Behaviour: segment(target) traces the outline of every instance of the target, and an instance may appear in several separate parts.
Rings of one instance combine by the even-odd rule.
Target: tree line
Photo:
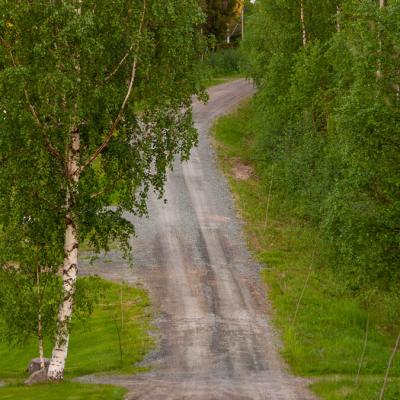
[[[254,157],[264,162],[267,180],[273,175],[274,183],[293,212],[318,227],[320,235],[328,250],[329,263],[352,291],[366,293],[377,290],[397,297],[400,283],[400,20],[400,0],[327,0],[315,2],[307,0],[258,0],[249,22],[244,48],[248,55],[247,70],[259,89],[254,102],[255,116],[253,124],[257,137]]]

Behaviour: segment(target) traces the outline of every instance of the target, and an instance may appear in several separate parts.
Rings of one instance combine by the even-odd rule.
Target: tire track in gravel
[[[161,335],[158,350],[148,358],[147,362],[152,368],[151,372],[133,376],[99,376],[83,377],[80,381],[118,384],[129,388],[128,400],[181,400],[185,399],[214,400],[308,400],[316,398],[307,390],[307,381],[288,375],[278,353],[279,343],[266,314],[265,289],[259,279],[259,267],[250,259],[226,180],[217,169],[215,155],[208,139],[208,133],[216,118],[231,111],[242,100],[252,95],[254,91],[251,84],[242,79],[211,88],[209,102],[205,105],[193,100],[194,119],[200,135],[199,146],[193,150],[189,161],[183,164],[177,162],[168,176],[165,196],[168,201],[166,205],[154,196],[149,196],[149,219],[133,220],[138,236],[133,243],[136,268],[130,270],[117,254],[111,254],[112,263],[100,263],[94,271],[83,266],[84,273],[97,273],[113,280],[123,280],[129,283],[141,282],[148,288],[159,316],[157,320]]]

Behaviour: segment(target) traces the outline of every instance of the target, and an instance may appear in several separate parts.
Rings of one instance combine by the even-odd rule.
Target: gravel
[[[306,381],[289,375],[278,353],[279,342],[266,313],[265,289],[259,277],[259,266],[250,258],[226,179],[218,170],[215,155],[208,137],[209,130],[216,118],[231,111],[243,100],[254,93],[253,86],[243,79],[210,88],[210,101],[205,105],[193,100],[195,122],[200,134],[199,146],[192,151],[190,161],[183,164],[177,162],[169,175],[166,190],[167,204],[151,195],[149,199],[149,219],[134,220],[138,237],[133,241],[135,265],[131,270],[116,252],[107,255],[111,262],[99,262],[94,270],[83,266],[84,273],[98,273],[107,278],[135,284],[140,283],[149,289],[158,316],[157,323],[160,329],[159,348],[147,359],[152,372],[134,376],[82,377],[80,381],[119,384],[129,388],[128,399],[153,400],[193,399],[260,400],[306,400],[315,398],[308,390]]]

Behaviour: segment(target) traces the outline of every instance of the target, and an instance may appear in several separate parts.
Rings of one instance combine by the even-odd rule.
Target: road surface
[[[208,138],[209,131],[216,118],[231,111],[239,102],[253,93],[253,86],[244,80],[238,80],[210,88],[210,101],[205,105],[197,101],[193,104],[195,122],[200,134],[199,146],[192,151],[190,161],[183,164],[177,163],[169,175],[165,194],[167,205],[153,196],[149,200],[149,219],[134,220],[138,237],[133,241],[135,264],[133,271],[114,255],[112,263],[100,263],[96,271],[107,278],[132,283],[141,281],[150,291],[158,318],[157,322],[161,333],[159,348],[147,361],[153,367],[151,372],[130,377],[118,377],[84,378],[93,382],[120,384],[129,388],[128,399],[153,400],[306,400],[315,398],[309,393],[303,380],[289,376],[277,352],[279,343],[266,314],[265,288],[260,282],[257,265],[250,259],[226,180],[217,169],[215,157]]]

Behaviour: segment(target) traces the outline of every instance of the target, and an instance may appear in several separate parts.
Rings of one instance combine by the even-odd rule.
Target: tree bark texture
[[[378,53],[379,51],[378,67],[376,72],[376,76],[379,81],[382,77],[383,76],[382,71],[382,62],[381,58],[382,52],[382,36],[381,29],[379,26],[378,37],[378,47],[379,45]],[[380,9],[383,9],[386,5],[386,0],[379,0],[379,5]]]
[[[337,4],[336,9],[336,28],[337,32],[340,32],[341,30],[341,24],[340,19],[341,13],[341,9],[339,4]]]
[[[58,381],[63,379],[66,358],[68,353],[69,335],[69,327],[72,315],[73,303],[74,296],[78,271],[78,255],[79,243],[77,227],[74,221],[73,208],[73,195],[77,188],[79,180],[80,136],[79,132],[76,128],[71,135],[71,142],[68,159],[68,175],[70,186],[67,193],[66,206],[67,211],[66,218],[66,225],[64,249],[64,259],[62,273],[63,289],[63,298],[58,313],[56,339],[49,367],[48,374],[49,380]]]
[[[302,38],[303,46],[304,48],[307,44],[307,35],[305,23],[305,17],[304,4],[304,0],[301,0],[300,3],[300,8],[301,8],[300,13],[302,32]]]
[[[37,298],[38,304],[38,314],[37,318],[38,318],[37,322],[38,322],[37,328],[38,340],[38,348],[40,364],[40,369],[44,369],[45,367],[44,356],[44,342],[43,337],[42,314],[42,309],[41,311],[42,305],[41,284],[40,273],[41,275],[41,270],[39,266],[37,266],[36,271]]]

